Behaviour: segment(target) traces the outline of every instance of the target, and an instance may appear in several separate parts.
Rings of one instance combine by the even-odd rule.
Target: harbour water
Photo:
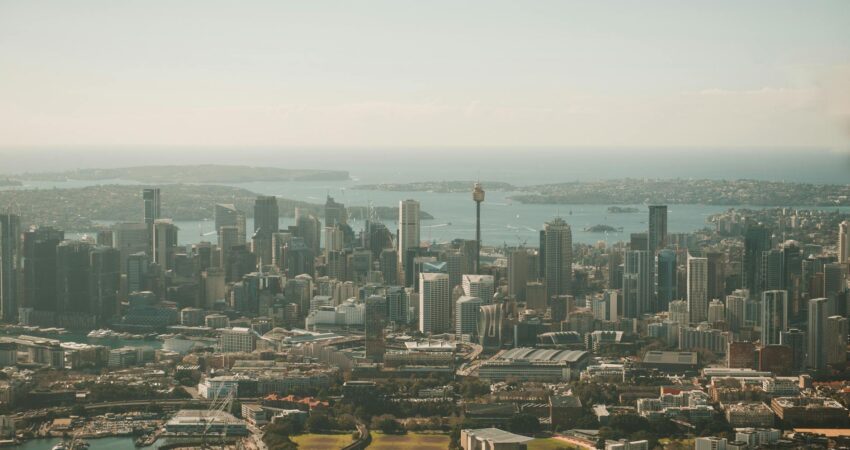
[[[488,190],[482,208],[482,239],[485,245],[496,246],[537,245],[538,232],[545,222],[557,216],[564,218],[572,227],[573,241],[577,243],[592,244],[603,241],[609,244],[628,239],[631,233],[647,231],[647,205],[617,205],[636,207],[639,213],[608,213],[608,205],[560,205],[526,204],[510,200],[512,192]],[[434,220],[422,221],[421,240],[431,242],[445,242],[457,238],[473,238],[475,218],[471,192],[456,193],[381,191],[353,189],[356,185],[382,182],[386,180],[373,174],[366,179],[352,173],[352,180],[312,182],[259,182],[227,184],[249,190],[258,194],[271,195],[323,205],[328,194],[347,206],[397,206],[400,200],[415,199],[421,203],[421,210],[433,215]],[[727,206],[690,204],[668,205],[668,232],[692,232],[708,226],[706,219],[711,215],[728,210]],[[180,229],[179,238],[181,244],[191,244],[203,241],[216,241],[214,226],[211,216],[207,221],[175,221]],[[125,180],[112,180],[95,182],[75,181],[27,183],[23,188],[48,188],[78,187],[95,184],[134,184]],[[607,233],[594,233],[583,230],[598,224],[610,226],[622,231]],[[281,228],[295,223],[293,217],[282,217]],[[351,220],[351,225],[356,230],[362,229],[363,221]],[[397,228],[396,221],[386,221],[387,228],[394,232]],[[66,233],[67,238],[78,238],[84,233]],[[252,230],[252,219],[248,218],[247,228]],[[836,208],[847,213],[850,208]],[[737,208],[757,208],[761,207],[741,206]],[[799,209],[814,209],[804,205]],[[113,221],[105,221],[106,226]]]

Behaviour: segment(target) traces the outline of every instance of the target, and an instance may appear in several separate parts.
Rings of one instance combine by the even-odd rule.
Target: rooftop
[[[577,362],[589,354],[586,351],[576,350],[539,349],[524,347],[519,347],[507,351],[500,355],[497,359],[514,361],[519,360],[534,361],[561,362]]]
[[[520,444],[529,442],[533,440],[533,438],[508,432],[497,428],[486,428],[482,429],[472,429],[462,430],[467,434],[479,440],[491,441],[497,443],[515,443]]]

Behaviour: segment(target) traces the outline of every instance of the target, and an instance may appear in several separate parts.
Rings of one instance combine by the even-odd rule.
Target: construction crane
[[[219,433],[220,441],[220,445],[210,447],[207,442],[207,438],[209,431],[216,420],[223,412],[231,409],[234,396],[234,389],[227,389],[227,392],[223,398],[220,398],[222,389],[217,389],[215,392],[209,407],[206,412],[206,416],[203,420],[205,424],[202,436],[202,449],[213,448],[223,448],[223,441],[227,434],[227,421],[224,419],[224,427],[221,433]]]

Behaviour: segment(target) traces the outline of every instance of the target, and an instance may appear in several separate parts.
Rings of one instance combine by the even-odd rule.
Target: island
[[[621,231],[624,229],[621,227],[617,228],[612,226],[602,224],[597,224],[586,228],[582,231],[594,233],[611,233]]]
[[[71,232],[86,232],[96,230],[98,222],[136,222],[141,220],[140,214],[141,194],[144,185],[99,185],[78,188],[30,189],[0,190],[0,205],[23,205],[20,213],[25,224],[48,225]],[[253,204],[258,194],[246,189],[229,186],[197,184],[161,184],[162,216],[179,221],[190,221],[212,219],[214,215],[214,205],[218,203],[233,204],[250,218],[253,214]],[[324,205],[278,197],[279,212],[282,217],[294,217],[296,207],[323,220]],[[375,214],[382,220],[393,221],[398,219],[398,207],[374,207]],[[347,211],[354,220],[365,220],[368,216],[368,206],[350,206]],[[422,210],[420,217],[424,220],[430,220],[434,217]]]
[[[607,204],[623,205],[646,204],[695,204],[737,206],[741,205],[790,207],[795,206],[850,206],[850,185],[802,183],[743,179],[738,180],[690,179],[627,179],[586,182],[573,182],[517,187],[522,192],[509,196],[513,200],[528,204]]]
[[[288,169],[272,167],[257,167],[234,165],[201,164],[199,165],[157,165],[102,169],[81,169],[58,172],[26,173],[20,175],[20,179],[36,181],[55,181],[78,180],[96,181],[107,180],[126,180],[144,183],[232,183],[255,182],[296,181],[342,181],[350,179],[348,171],[305,169]]]
[[[608,213],[616,214],[631,213],[637,213],[641,211],[637,208],[633,207],[610,206],[606,209]]]

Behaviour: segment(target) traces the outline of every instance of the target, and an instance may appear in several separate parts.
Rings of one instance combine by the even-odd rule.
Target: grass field
[[[405,435],[387,435],[372,431],[372,442],[368,447],[369,450],[392,450],[404,448],[412,448],[418,450],[447,450],[449,443],[449,435],[414,433],[408,433]]]
[[[541,438],[535,439],[527,444],[527,450],[549,450],[570,449],[574,449],[579,448],[566,442],[552,438],[540,439]]]
[[[353,440],[350,433],[346,434],[306,434],[291,437],[292,441],[298,444],[300,450],[325,450],[340,449],[351,443]]]

